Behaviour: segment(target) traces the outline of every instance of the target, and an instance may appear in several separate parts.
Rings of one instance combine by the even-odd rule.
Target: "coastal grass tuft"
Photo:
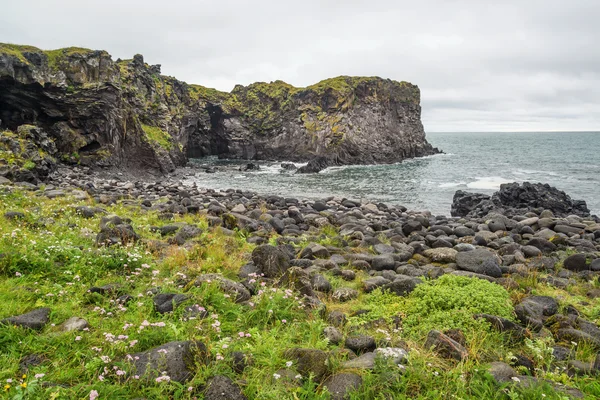
[[[158,127],[142,124],[142,128],[148,140],[151,144],[159,147],[166,150],[171,150],[173,147],[173,142],[171,136],[166,132]]]

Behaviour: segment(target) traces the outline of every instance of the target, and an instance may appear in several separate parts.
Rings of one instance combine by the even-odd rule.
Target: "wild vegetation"
[[[550,295],[561,299],[561,307],[576,306],[584,316],[598,323],[600,316],[600,302],[586,298],[587,282],[560,290],[542,282],[543,274],[515,276],[516,285],[508,288],[476,278],[448,275],[421,283],[406,297],[380,288],[365,293],[360,282],[370,278],[363,270],[355,269],[356,278],[348,281],[334,269],[324,274],[332,290],[317,295],[322,303],[313,309],[304,302],[300,287],[254,274],[245,283],[253,287],[251,298],[241,303],[215,279],[199,278],[213,272],[235,281],[256,247],[245,229],[228,230],[215,225],[209,214],[176,214],[167,222],[160,213],[140,207],[140,200],[124,199],[110,205],[101,204],[81,191],[51,199],[39,193],[4,187],[0,196],[0,277],[0,320],[44,307],[51,308],[48,324],[38,331],[9,324],[0,327],[0,378],[3,397],[12,399],[123,398],[204,398],[211,378],[221,375],[232,379],[248,399],[332,399],[323,383],[327,377],[349,371],[362,377],[362,384],[346,394],[349,399],[417,398],[564,399],[570,396],[552,384],[579,388],[588,398],[600,397],[600,385],[596,377],[569,373],[554,364],[551,338],[528,333],[526,340],[514,341],[505,333],[495,331],[488,322],[474,319],[473,314],[488,313],[515,321],[513,305],[527,295]],[[181,383],[158,371],[150,377],[137,375],[131,359],[145,351],[169,342],[194,340],[206,346],[202,361],[196,361],[187,380]],[[405,348],[408,356],[400,364],[382,356],[369,368],[348,368],[346,363],[356,357],[342,341],[334,341],[324,333],[333,322],[342,337],[372,336],[380,348]],[[446,358],[425,345],[429,330],[461,331],[469,352],[462,361]],[[98,225],[115,214],[132,226],[140,239],[104,246],[97,242]],[[531,364],[517,363],[520,373],[538,376],[540,383],[524,386],[512,381],[498,384],[486,370],[492,361],[511,362],[527,359]],[[294,242],[298,254],[317,244],[332,249],[348,240],[336,226],[326,225],[318,231],[299,237]],[[325,353],[326,376],[318,376],[289,353],[290,348],[314,349]],[[163,226],[196,226],[201,233],[190,241],[165,240]],[[159,313],[155,299],[158,292],[185,295],[172,312]],[[572,346],[576,359],[592,362],[595,356],[594,346],[582,342]],[[358,289],[358,297],[341,302],[334,293],[341,288]],[[67,331],[63,323],[73,316],[88,322],[77,330]],[[331,316],[341,313],[349,316],[346,323],[335,323]],[[273,232],[268,241],[277,245],[283,237]]]

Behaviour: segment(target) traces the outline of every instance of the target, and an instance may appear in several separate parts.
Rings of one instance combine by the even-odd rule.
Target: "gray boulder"
[[[41,330],[49,322],[50,308],[40,308],[30,312],[20,315],[7,318],[0,321],[0,325],[13,325],[31,329],[36,330]]]
[[[174,381],[182,383],[186,381],[192,377],[195,365],[200,360],[204,359],[207,353],[206,347],[201,342],[183,341],[175,341],[151,349],[140,353],[132,354],[133,361],[132,362],[133,371],[131,375],[138,375],[143,379],[154,379],[164,374]]]
[[[486,249],[478,248],[472,251],[458,252],[456,256],[456,262],[459,269],[496,278],[502,277],[502,272],[499,265],[499,260],[497,255]]]

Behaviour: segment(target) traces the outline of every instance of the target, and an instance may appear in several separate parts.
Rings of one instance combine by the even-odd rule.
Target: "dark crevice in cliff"
[[[47,114],[43,108],[43,104],[47,103],[42,87],[38,84],[22,84],[11,79],[0,79],[0,114],[1,126],[12,130],[16,130],[18,126],[25,124],[37,124],[43,126],[47,126],[52,118]]]
[[[209,126],[199,126],[190,137],[186,153],[187,157],[192,158],[198,158],[215,155],[220,156],[229,152],[229,142],[225,136],[225,129],[223,123],[224,116],[223,111],[220,105],[207,104],[205,109],[209,117]]]
[[[94,140],[93,141],[86,145],[80,148],[79,147],[79,152],[82,153],[90,153],[98,150],[102,147],[98,141]]]

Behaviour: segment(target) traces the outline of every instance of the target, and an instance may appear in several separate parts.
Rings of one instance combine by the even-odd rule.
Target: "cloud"
[[[305,86],[329,77],[341,75],[368,75],[413,82],[421,88],[424,126],[430,131],[509,130],[600,130],[600,53],[596,50],[600,37],[600,3],[596,0],[507,0],[500,2],[485,0],[424,0],[419,2],[392,0],[308,0],[301,2],[282,0],[163,1],[144,0],[89,2],[69,0],[22,0],[4,6],[0,21],[0,40],[49,48],[56,48],[74,45],[108,50],[114,57],[127,58],[140,52],[150,64],[161,64],[164,73],[189,82],[231,91],[235,84],[282,79],[297,86]]]

